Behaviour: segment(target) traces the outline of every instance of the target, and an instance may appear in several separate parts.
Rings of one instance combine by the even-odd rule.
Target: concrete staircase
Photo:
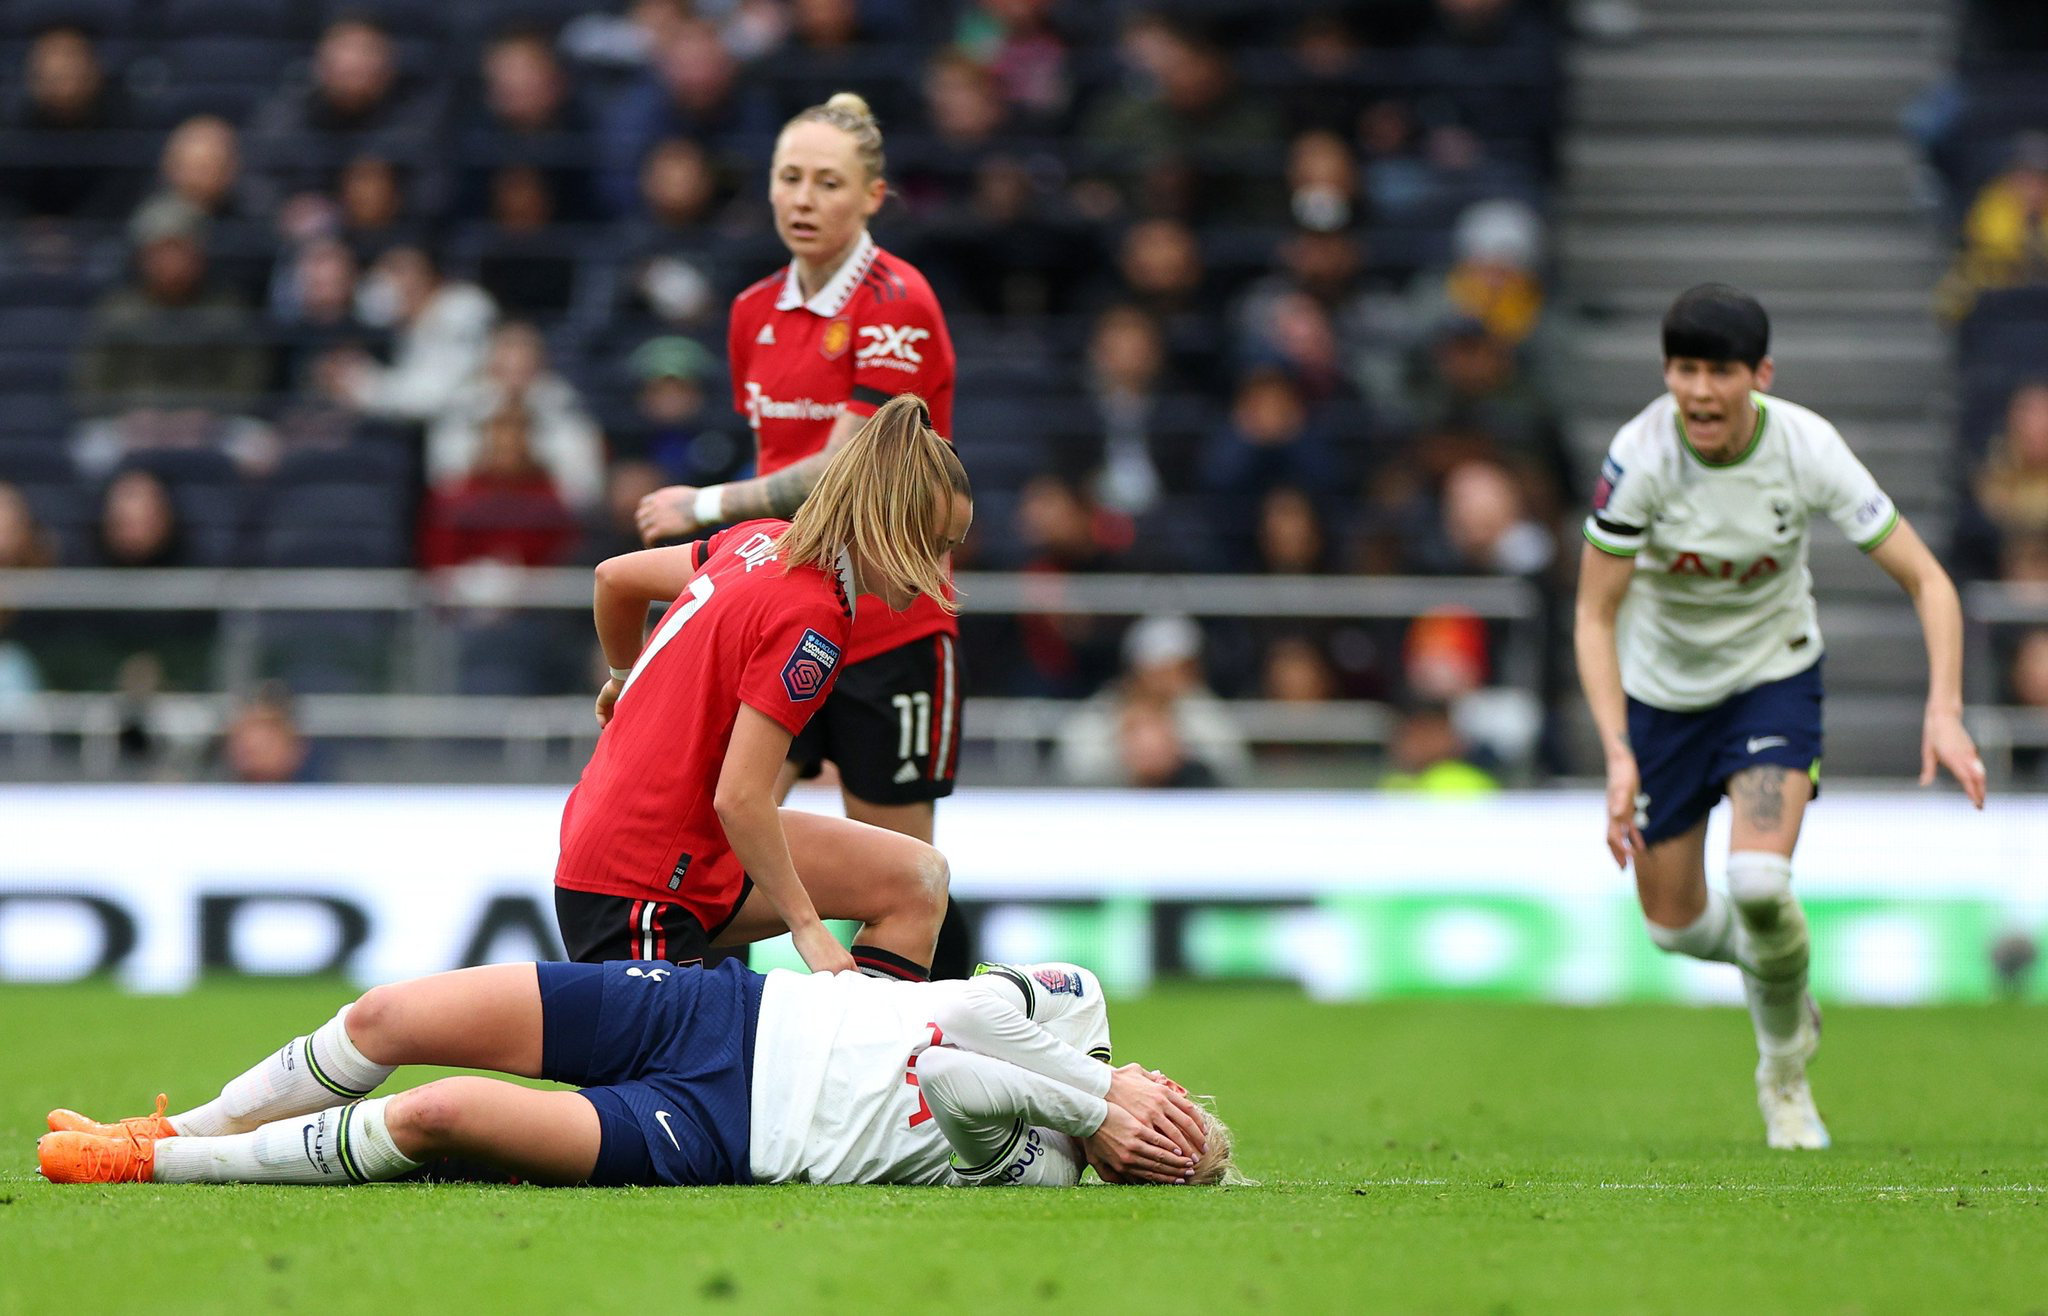
[[[1950,61],[1951,18],[1941,0],[1637,0],[1641,29],[1625,41],[1582,41],[1573,54],[1561,208],[1562,298],[1577,313],[1566,392],[1575,443],[1590,470],[1616,427],[1659,391],[1658,321],[1673,295],[1698,281],[1721,280],[1755,292],[1772,315],[1777,392],[1829,416],[1937,551],[1946,542],[1953,490],[1949,336],[1930,314],[1931,292],[1947,261],[1942,236],[1917,199],[1914,151],[1897,124],[1901,108],[1940,77]],[[1855,774],[1900,774],[1916,768],[1918,713],[1926,676],[1914,616],[1894,584],[1824,523],[1815,525],[1812,559],[1829,643],[1829,768]]]

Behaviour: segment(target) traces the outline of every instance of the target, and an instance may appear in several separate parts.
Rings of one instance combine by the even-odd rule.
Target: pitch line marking
[[[1949,1194],[2019,1194],[2048,1195],[2048,1185],[2011,1184],[1902,1185],[1898,1184],[1853,1185],[1823,1184],[1759,1184],[1580,1181],[1507,1181],[1507,1187],[1536,1189],[1671,1192],[1809,1193],[1828,1194],[1861,1193]],[[1455,1181],[1439,1178],[1399,1177],[1358,1181],[1358,1187],[1489,1187],[1479,1181]]]

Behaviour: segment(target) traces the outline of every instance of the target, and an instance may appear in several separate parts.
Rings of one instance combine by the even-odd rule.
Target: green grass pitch
[[[1118,1054],[1160,1065],[1218,1097],[1258,1186],[1215,1190],[1086,1188],[1066,1193],[874,1188],[591,1190],[406,1185],[345,1189],[44,1185],[34,1174],[33,1142],[47,1107],[67,1103],[104,1117],[141,1112],[160,1086],[182,1103],[210,1096],[225,1076],[326,1017],[347,992],[335,984],[216,983],[179,998],[133,998],[101,986],[0,990],[0,1313],[399,1312],[1074,1310],[1529,1312],[2033,1312],[2048,1306],[2048,1009],[1834,1010],[1813,1082],[1838,1144],[1827,1154],[1770,1154],[1752,1103],[1747,1023],[1738,1011],[1651,1007],[1571,1009],[1448,1000],[1319,1007],[1279,989],[1170,987],[1116,1010]]]

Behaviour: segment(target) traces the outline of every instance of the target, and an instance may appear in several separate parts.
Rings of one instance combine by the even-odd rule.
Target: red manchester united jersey
[[[881,249],[864,232],[851,255],[829,282],[807,301],[800,293],[793,263],[742,292],[735,300],[729,322],[729,359],[736,409],[746,416],[757,437],[760,472],[766,475],[823,450],[838,414],[870,415],[897,393],[914,392],[926,399],[935,430],[951,439],[955,354],[939,305],[926,280],[914,267]],[[934,601],[921,599],[899,614],[874,600],[863,610],[846,657],[852,663],[937,632],[957,633],[957,622]]]
[[[824,701],[841,668],[853,617],[848,570],[829,573],[807,566],[786,572],[773,547],[787,522],[760,520],[738,524],[691,546],[697,570],[688,590],[668,609],[643,648],[593,755],[563,812],[556,884],[570,889],[683,904],[708,930],[727,920],[741,892],[743,874],[713,807],[716,785],[741,704],[758,709],[795,735]]]

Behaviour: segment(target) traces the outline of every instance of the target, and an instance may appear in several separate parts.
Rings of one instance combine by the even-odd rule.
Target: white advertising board
[[[955,894],[976,913],[985,958],[1082,958],[1122,990],[1140,989],[1158,973],[1291,978],[1330,999],[1452,991],[1557,1000],[1733,999],[1733,974],[1657,956],[1640,932],[1627,875],[1615,870],[1600,841],[1601,803],[1588,792],[1528,793],[1453,802],[1364,793],[1089,793],[967,791],[941,805],[939,842],[953,865]],[[0,982],[64,980],[101,970],[140,990],[179,990],[208,968],[264,973],[342,972],[366,984],[477,962],[533,957],[553,950],[551,877],[563,789],[301,787],[0,788]],[[1997,800],[1980,815],[1949,792],[1863,794],[1835,788],[1809,815],[1795,879],[1816,926],[1816,985],[1836,999],[1906,1002],[1988,998],[1996,989],[1987,948],[2000,934],[2048,932],[2048,799]],[[802,794],[793,803],[824,810],[836,801]],[[756,962],[788,963],[787,949],[769,949]],[[1718,819],[1709,854],[1726,848]]]

